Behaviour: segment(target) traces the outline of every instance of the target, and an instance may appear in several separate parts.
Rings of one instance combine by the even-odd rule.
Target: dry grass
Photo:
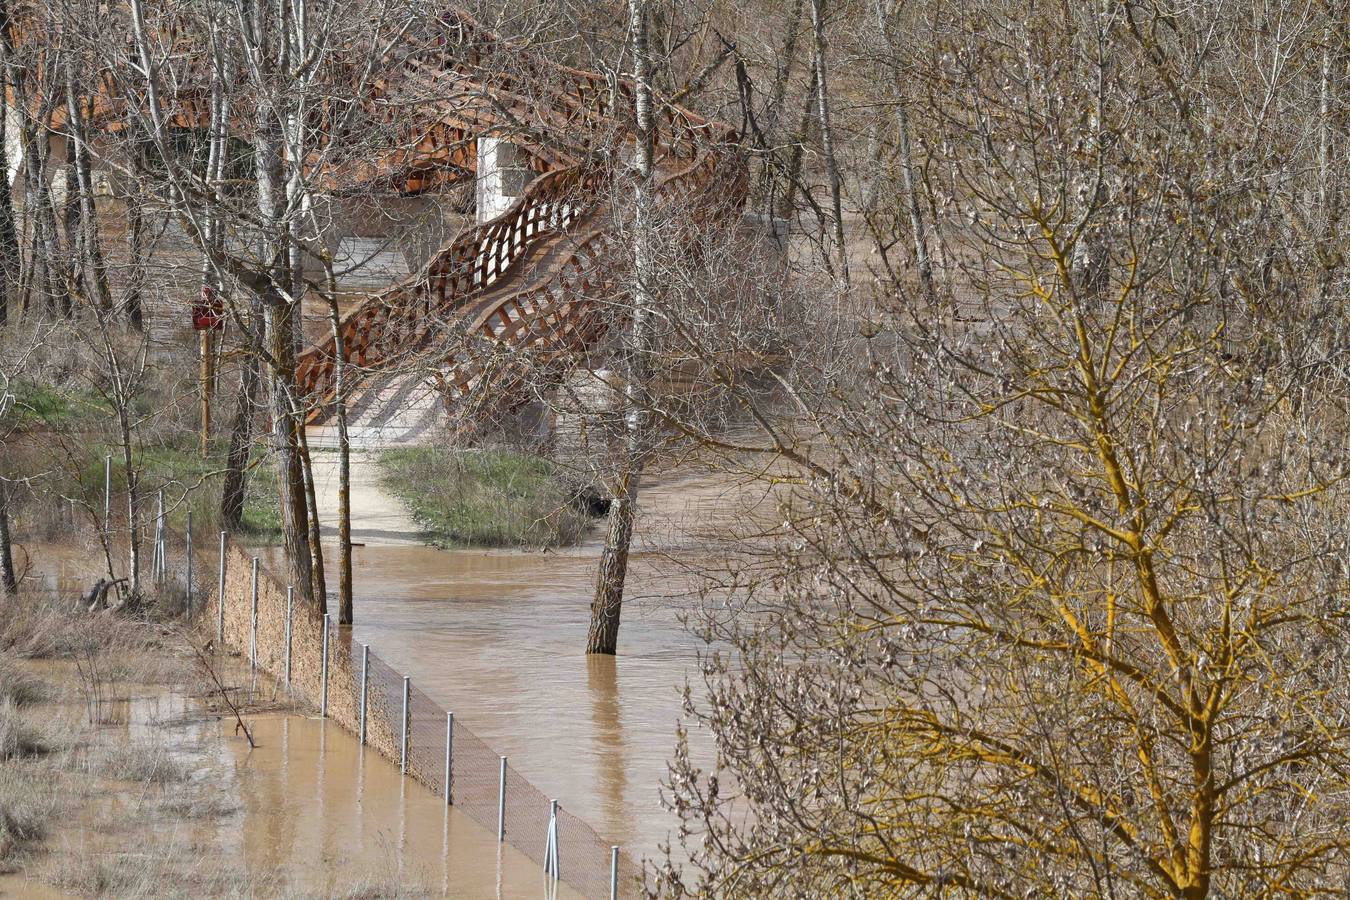
[[[90,630],[83,617],[75,612],[75,603],[32,593],[22,593],[9,604],[4,617],[0,617],[0,653],[23,659],[61,658],[70,656],[89,640]]]
[[[23,659],[68,659],[94,669],[98,682],[129,681],[144,684],[182,683],[191,667],[180,651],[171,629],[159,624],[173,615],[170,603],[146,603],[132,617],[106,611],[90,613],[73,600],[36,593],[21,593],[0,619],[0,695],[3,696],[7,672],[20,671],[14,664]]]
[[[16,660],[6,653],[0,653],[0,702],[7,701],[13,703],[17,707],[27,706],[48,699],[49,692],[46,685],[39,679],[21,667]]]
[[[54,742],[48,733],[36,727],[21,714],[11,699],[0,700],[0,763],[49,754],[54,748]]]
[[[406,900],[432,896],[431,892],[414,886],[402,885],[394,878],[386,880],[370,881],[348,885],[333,893],[327,893],[322,896],[344,900]],[[307,895],[292,895],[298,897],[315,897],[319,895],[309,894]]]
[[[172,784],[186,781],[189,773],[182,763],[174,759],[163,745],[124,741],[113,744],[101,744],[91,748],[83,756],[81,768],[86,774],[114,781],[136,783],[144,786]]]
[[[79,896],[133,898],[196,898],[200,897],[235,898],[274,897],[298,900],[405,900],[433,896],[429,891],[399,884],[397,879],[372,879],[320,892],[300,889],[290,884],[284,874],[275,870],[250,871],[236,863],[203,855],[188,846],[180,844],[155,851],[73,855],[62,858],[49,874],[49,882],[62,890]]]
[[[0,871],[11,872],[21,867],[33,850],[46,838],[50,825],[56,818],[59,804],[48,772],[11,761],[0,765]]]

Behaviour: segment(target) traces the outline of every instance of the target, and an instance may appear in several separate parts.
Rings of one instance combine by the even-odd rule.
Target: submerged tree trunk
[[[635,174],[633,216],[634,266],[624,391],[625,437],[620,474],[609,513],[609,528],[598,571],[587,644],[587,653],[615,654],[636,505],[643,466],[650,343],[651,272],[652,184],[652,151],[653,117],[647,35],[648,19],[647,0],[630,0],[630,22],[635,70],[635,109],[636,135],[634,159]]]
[[[592,605],[587,647],[587,654],[616,654],[618,636],[640,477],[640,471],[623,472],[610,506],[608,530],[598,569],[596,589]]]

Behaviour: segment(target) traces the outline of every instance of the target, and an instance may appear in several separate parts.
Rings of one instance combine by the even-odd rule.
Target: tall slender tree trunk
[[[257,395],[259,384],[258,362],[255,356],[250,355],[245,363],[241,376],[236,409],[231,430],[222,490],[221,507],[221,522],[226,529],[236,531],[242,527],[244,504],[247,486],[247,469],[252,439],[253,422],[256,415]]]
[[[131,397],[128,378],[113,343],[108,319],[96,306],[93,311],[98,323],[116,418],[118,441],[126,482],[127,565],[127,596],[133,599],[140,595],[140,513],[139,482],[134,455],[134,436],[131,418]]]
[[[321,604],[325,599],[315,594],[310,546],[308,503],[298,429],[292,398],[294,363],[293,323],[291,306],[279,297],[272,297],[266,302],[264,311],[269,362],[269,405],[283,533],[283,544],[287,560],[290,582],[299,594]]]
[[[140,522],[139,481],[133,454],[133,438],[127,406],[119,400],[119,435],[126,481],[126,507],[128,530],[128,592],[130,597],[135,598],[140,594],[140,543],[139,526]]]
[[[7,82],[8,90],[0,90],[0,181],[4,194],[0,201],[0,292],[0,328],[19,315],[25,275],[23,253],[12,201],[14,185],[10,177],[10,162],[8,158],[10,91],[15,101],[16,110],[24,101],[23,80],[14,62],[10,28],[9,0],[0,0],[0,76]]]
[[[89,150],[84,129],[84,117],[70,64],[66,64],[67,117],[68,121],[67,139],[71,146],[69,154],[72,179],[68,177],[67,194],[73,193],[78,241],[83,262],[83,279],[88,296],[101,309],[108,310],[111,306],[111,296],[98,231],[98,222]]]
[[[587,653],[615,654],[636,508],[643,467],[646,436],[646,412],[650,362],[651,266],[653,114],[648,37],[648,0],[629,0],[630,23],[635,71],[635,134],[633,212],[634,265],[624,391],[625,437],[620,474],[609,510],[609,527],[598,570],[587,647]]]
[[[43,306],[49,314],[63,314],[69,312],[69,301],[64,292],[66,281],[63,271],[64,256],[61,251],[53,199],[46,175],[50,151],[46,133],[41,131],[31,115],[22,114],[20,119],[24,145],[25,181],[25,205],[28,212],[27,218],[31,225],[31,268],[34,276],[31,282],[31,289],[39,294]]]
[[[316,487],[314,481],[312,463],[303,422],[303,412],[296,412],[298,423],[299,455],[304,484],[308,526],[307,535],[312,577],[312,589],[321,614],[328,612],[326,581]]]
[[[830,114],[826,59],[826,43],[824,28],[823,0],[811,0],[812,23],[814,36],[813,53],[816,72],[816,105],[830,190],[835,242],[838,255],[838,272],[844,286],[848,286],[850,282],[849,270],[842,214],[842,181],[837,159]]]
[[[350,625],[354,623],[351,540],[350,477],[350,449],[345,402],[346,354],[340,331],[340,313],[336,292],[336,284],[330,263],[327,267],[327,298],[329,320],[335,347],[334,372],[334,414],[338,436],[338,477],[338,512],[339,624]]]
[[[128,258],[126,282],[121,312],[130,326],[138,330],[144,328],[143,298],[142,293],[145,281],[146,225],[139,189],[135,184],[125,199],[128,235]]]
[[[12,596],[16,594],[18,585],[14,566],[8,508],[8,485],[0,479],[0,591],[7,595]]]
[[[808,132],[810,127],[812,110],[815,103],[817,72],[815,60],[813,55],[810,67],[806,96],[798,122],[787,167],[785,193],[782,200],[781,215],[790,218],[796,212],[796,196],[801,176],[802,161]]]
[[[322,606],[327,599],[317,594],[310,543],[309,502],[294,391],[297,304],[290,302],[283,294],[283,287],[289,287],[292,274],[283,218],[284,194],[282,140],[270,110],[264,104],[258,111],[254,151],[260,221],[260,257],[264,262],[265,295],[260,298],[263,305],[269,388],[269,406],[283,533],[283,541],[290,581],[299,594]]]
[[[897,117],[903,186],[905,190],[916,262],[925,299],[933,307],[938,302],[931,261],[928,251],[926,229],[919,197],[912,156],[909,119],[906,105],[902,102],[897,105]]]
[[[218,189],[224,177],[227,151],[227,110],[219,66],[212,66],[211,111],[208,160],[206,178],[211,189]],[[213,326],[202,329],[199,341],[200,456],[205,459],[210,455],[211,421],[216,377],[215,366],[215,330]],[[207,209],[203,224],[203,241],[207,245],[202,254],[200,294],[209,314],[214,314],[217,304],[221,302],[220,289],[212,261],[211,251],[219,252],[223,247],[219,218],[213,205]]]
[[[893,93],[895,104],[902,179],[908,215],[910,223],[916,263],[925,300],[932,306],[936,306],[937,298],[923,215],[914,168],[908,102],[902,81],[900,66],[896,65],[892,73]],[[884,47],[891,47],[888,16],[882,2],[878,0],[876,7],[879,34]]]
[[[22,257],[12,202],[12,187],[9,177],[10,166],[8,158],[8,108],[4,90],[0,92],[0,327],[4,327],[9,319],[12,304],[18,295],[18,287],[21,279]]]
[[[782,49],[780,55],[780,64],[765,111],[765,134],[772,143],[777,144],[777,134],[782,117],[783,108],[796,54],[796,46],[803,5],[803,0],[794,0],[789,16]]]

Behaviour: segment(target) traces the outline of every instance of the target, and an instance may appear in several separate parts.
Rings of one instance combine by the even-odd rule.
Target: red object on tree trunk
[[[212,287],[204,285],[200,302],[194,304],[192,312],[193,328],[198,331],[209,330],[221,330],[224,326],[224,312],[223,303]]]

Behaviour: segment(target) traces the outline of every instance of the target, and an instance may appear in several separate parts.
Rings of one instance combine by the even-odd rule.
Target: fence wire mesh
[[[338,627],[332,616],[325,620],[311,601],[296,596],[290,606],[290,694],[318,708],[326,699],[327,715],[357,737],[361,733],[363,682],[365,702],[365,743],[399,766],[403,759],[406,720],[406,772],[490,831],[496,833],[504,799],[503,840],[543,867],[546,863],[552,799],[537,788],[508,761],[502,783],[502,757],[456,717],[447,741],[447,711],[410,682],[405,716],[404,675],[371,651],[363,677],[361,644],[352,640],[350,629]],[[198,538],[193,547],[192,588],[194,618],[213,636],[219,629],[224,648],[248,658],[256,632],[258,672],[285,689],[288,605],[285,585],[260,563],[255,633],[253,610],[252,556],[231,542],[222,561],[215,543]],[[641,895],[641,870],[628,855],[620,853],[616,869],[611,866],[611,847],[593,828],[560,805],[557,815],[557,856],[560,880],[589,898],[610,898],[612,877],[618,881],[613,896],[632,899]],[[170,584],[186,589],[187,570],[184,541],[175,538],[168,541]],[[450,784],[446,784],[447,742],[451,748]],[[326,670],[323,649],[325,630],[328,638]],[[218,588],[224,563],[223,598]]]

